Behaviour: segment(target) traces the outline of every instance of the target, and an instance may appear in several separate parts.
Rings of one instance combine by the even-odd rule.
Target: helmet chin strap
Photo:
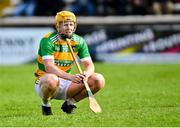
[[[70,37],[64,34],[59,34],[60,38],[64,40],[66,40],[68,37],[69,39],[73,36],[70,36]]]

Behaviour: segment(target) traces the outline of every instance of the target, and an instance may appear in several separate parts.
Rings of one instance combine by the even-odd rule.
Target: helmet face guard
[[[74,27],[75,25],[74,30],[75,32],[76,28],[76,25],[77,27],[76,20],[76,16],[74,15],[75,14],[69,11],[60,11],[62,12],[58,12],[56,15],[55,20],[56,28],[59,34],[62,34],[63,30],[59,29],[62,28],[59,26],[65,22],[69,21],[74,22]]]

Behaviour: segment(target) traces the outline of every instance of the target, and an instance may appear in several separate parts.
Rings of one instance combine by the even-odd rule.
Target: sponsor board
[[[145,26],[147,25],[142,26],[134,25],[134,27],[130,26],[124,26],[112,26],[90,27],[89,26],[83,27],[80,26],[77,30],[77,34],[83,36],[87,42],[89,46],[90,53],[94,61],[108,62],[129,63],[138,63],[136,62],[145,63],[161,63],[159,62],[166,63],[179,63],[180,57],[180,25],[151,25]],[[9,28],[4,27],[0,29],[0,65],[4,65],[21,64],[33,61],[36,59],[37,55],[38,48],[40,40],[45,34],[49,32],[54,31],[54,28],[48,27],[42,28],[44,27],[39,27]]]
[[[0,64],[3,65],[8,65],[21,64],[25,63],[30,62],[36,59],[37,57],[38,48],[40,40],[43,36],[45,34],[54,30],[51,28],[30,28],[26,27],[28,28],[0,28]]]
[[[177,29],[178,27],[175,29],[171,29],[174,27],[166,25],[165,25],[163,26],[157,26],[153,28],[153,26],[145,26],[137,27],[136,29],[132,29],[130,26],[128,29],[122,30],[119,26],[119,28],[112,27],[111,29],[107,28],[103,28],[98,30],[92,30],[92,32],[84,35],[84,37],[88,43],[90,52],[93,58],[93,60],[98,61],[104,62],[133,63],[138,63],[136,62],[143,63],[161,63],[159,62],[166,63],[180,63],[180,29]]]

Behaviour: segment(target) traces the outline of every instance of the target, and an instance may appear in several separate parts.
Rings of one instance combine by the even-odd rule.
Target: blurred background
[[[7,65],[22,64],[32,62],[36,60],[39,42],[43,35],[51,31],[54,31],[54,17],[56,13],[62,10],[66,10],[73,11],[77,16],[78,25],[76,33],[84,37],[89,45],[89,49],[94,61],[113,63],[180,63],[180,12],[180,0],[0,0],[0,65]]]
[[[1,16],[54,16],[58,11],[63,10],[68,10],[73,11],[76,15],[85,16],[102,16],[117,15],[115,16],[122,15],[138,15],[159,14],[175,14],[179,12],[179,6],[180,0],[0,0],[0,6]]]

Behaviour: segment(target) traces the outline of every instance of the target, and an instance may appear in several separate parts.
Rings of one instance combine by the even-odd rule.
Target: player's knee
[[[58,85],[58,77],[56,75],[52,74],[46,74],[46,76],[42,79],[44,79],[42,83],[45,87],[46,86],[52,90],[56,89]]]
[[[95,82],[96,84],[96,88],[99,90],[103,88],[104,88],[105,84],[105,80],[103,75],[101,74],[96,74]]]

